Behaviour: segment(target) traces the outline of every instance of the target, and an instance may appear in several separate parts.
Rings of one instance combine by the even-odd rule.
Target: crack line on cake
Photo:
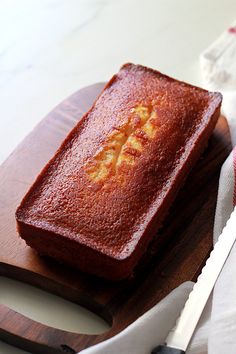
[[[86,171],[91,179],[96,182],[103,181],[109,176],[118,174],[119,171],[122,165],[134,165],[136,158],[140,156],[144,148],[145,143],[153,139],[158,129],[157,118],[156,112],[152,106],[147,106],[139,105],[131,109],[131,114],[127,123],[117,128],[115,127],[113,131],[108,138],[103,147],[89,162]]]

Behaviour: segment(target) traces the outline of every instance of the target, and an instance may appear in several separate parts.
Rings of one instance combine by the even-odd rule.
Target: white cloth
[[[235,244],[216,283],[213,294],[208,301],[186,353],[191,354],[236,354],[236,244]],[[193,286],[193,282],[187,282],[171,292],[168,296],[119,334],[108,340],[80,352],[80,354],[150,354],[151,349],[157,345],[162,344],[169,331],[173,326]],[[236,145],[236,22],[215,42],[201,55],[201,66],[205,84],[208,89],[221,91],[224,97],[223,102],[223,113],[227,117],[230,128],[233,146]],[[214,231],[214,241],[215,243],[229,216],[234,204],[236,160],[236,149],[230,155],[223,165],[220,177]]]
[[[194,284],[191,282],[186,282],[174,290],[169,295],[120,333],[112,338],[97,345],[80,352],[80,354],[133,354],[150,354],[151,350],[158,344],[163,342],[169,331],[174,325]]]
[[[231,27],[227,29],[214,44],[201,55],[201,66],[205,83],[209,89],[216,90],[220,90],[223,94],[223,103],[222,110],[227,119],[230,129],[233,148],[236,144],[236,21]],[[214,287],[213,295],[211,316],[209,321],[208,350],[208,354],[220,354],[224,353],[231,354],[236,354],[236,244],[235,244]],[[224,164],[221,172],[215,220],[214,235],[214,241],[216,241],[227,219],[235,204],[235,190],[236,150],[234,149]]]

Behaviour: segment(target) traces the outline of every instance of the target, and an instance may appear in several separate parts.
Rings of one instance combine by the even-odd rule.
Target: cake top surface
[[[170,78],[156,71],[135,64],[125,64],[118,73],[112,78],[91,109],[70,133],[56,154],[43,170],[26,196],[17,212],[18,220],[80,242],[109,256],[122,259],[130,255],[137,244],[142,233],[161,204],[169,188],[173,183],[184,162],[212,114],[221,101],[221,94],[211,93],[204,90]]]

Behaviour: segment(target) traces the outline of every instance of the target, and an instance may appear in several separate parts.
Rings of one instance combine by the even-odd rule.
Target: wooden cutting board
[[[1,166],[0,173],[0,274],[26,282],[80,304],[97,313],[111,324],[111,330],[101,335],[82,335],[51,328],[31,320],[0,304],[0,339],[35,353],[74,353],[110,337],[121,331],[159,301],[178,285],[187,280],[195,280],[212,247],[212,235],[220,167],[232,148],[226,120],[221,116],[207,149],[191,174],[173,206],[157,238],[162,238],[162,245],[157,248],[154,240],[138,268],[132,280],[114,283],[83,274],[60,265],[53,261],[41,258],[17,236],[14,213],[18,204],[42,168],[52,156],[65,137],[92,103],[104,85],[97,84],[78,91],[55,108],[24,140]]]

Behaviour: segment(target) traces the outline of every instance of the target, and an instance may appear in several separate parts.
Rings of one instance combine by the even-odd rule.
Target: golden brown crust
[[[118,73],[109,82],[91,109],[71,132],[54,157],[43,170],[19,207],[16,214],[20,234],[28,243],[39,251],[76,266],[82,269],[105,277],[117,279],[123,278],[131,274],[135,266],[171,204],[186,175],[199,156],[217,121],[222,97],[219,93],[211,93],[204,90],[170,78],[156,71],[137,65],[125,64]],[[64,252],[58,248],[63,245]]]

